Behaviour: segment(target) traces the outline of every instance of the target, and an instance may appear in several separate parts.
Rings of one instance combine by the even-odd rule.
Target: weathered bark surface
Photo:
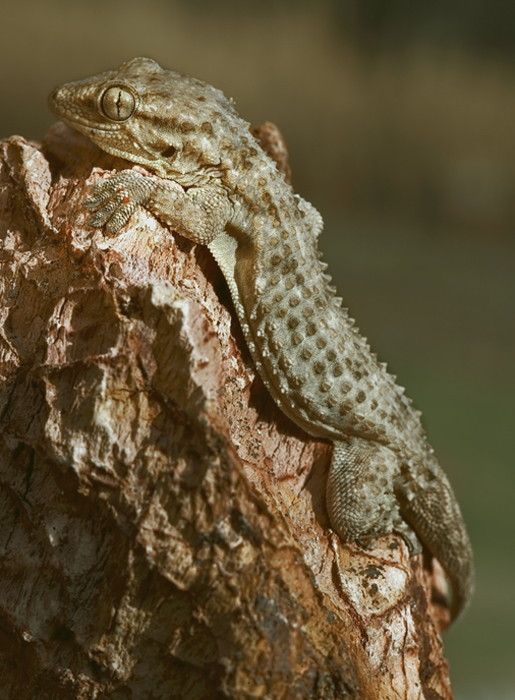
[[[430,602],[432,588],[443,579],[419,558],[410,560],[404,543],[393,535],[368,552],[341,543],[329,529],[322,495],[331,446],[305,435],[276,408],[253,369],[222,278],[207,251],[171,234],[141,210],[115,238],[90,228],[81,204],[98,171],[127,165],[103,155],[85,139],[58,125],[50,131],[41,149],[17,136],[0,144],[0,684],[2,700],[107,699],[111,700],[320,699],[451,698],[448,676],[437,627],[446,621],[443,607]]]

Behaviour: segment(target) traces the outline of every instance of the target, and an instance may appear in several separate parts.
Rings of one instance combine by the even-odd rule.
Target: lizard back
[[[234,271],[238,301],[235,305],[255,362],[269,390],[283,411],[310,434],[331,439],[342,439],[354,435],[386,444],[405,456],[431,454],[418,412],[374,353],[335,294],[317,246],[321,218],[310,205],[295,195],[281,173],[255,143],[258,153],[255,164],[246,176],[243,190],[254,204],[254,214],[246,226],[246,235],[232,234],[238,241]]]

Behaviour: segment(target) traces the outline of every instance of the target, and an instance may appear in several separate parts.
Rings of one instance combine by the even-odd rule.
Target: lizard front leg
[[[377,537],[396,531],[405,539],[412,554],[421,552],[421,546],[415,534],[400,516],[399,503],[394,491],[396,477],[399,472],[398,456],[390,449],[378,443],[356,437],[350,437],[346,440],[334,443],[333,454],[326,487],[326,500],[329,517],[332,527],[343,541],[355,541],[364,546],[372,545]]]
[[[94,212],[89,223],[93,226],[105,226],[110,233],[116,233],[123,227],[138,206],[142,206],[174,230],[197,243],[206,244],[223,231],[232,214],[232,207],[226,192],[223,188],[216,185],[209,185],[185,189],[172,180],[163,181],[145,176],[133,170],[124,170],[107,179],[100,180],[95,185],[92,198],[85,202],[84,206]]]

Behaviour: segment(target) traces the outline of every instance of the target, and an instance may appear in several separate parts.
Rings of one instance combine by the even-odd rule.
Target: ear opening
[[[161,155],[166,158],[169,158],[174,156],[176,152],[177,149],[173,146],[172,147],[171,145],[166,147],[162,152],[161,150]]]

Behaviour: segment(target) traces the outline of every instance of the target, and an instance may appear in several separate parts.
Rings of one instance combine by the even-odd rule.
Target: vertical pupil
[[[118,121],[123,121],[127,119],[133,114],[135,107],[135,100],[132,93],[122,88],[112,87],[107,89],[102,98],[102,107],[105,114],[111,119]]]

